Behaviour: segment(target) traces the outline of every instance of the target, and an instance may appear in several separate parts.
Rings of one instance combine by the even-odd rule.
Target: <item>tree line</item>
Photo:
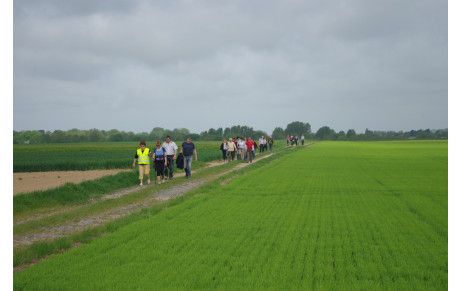
[[[135,133],[131,131],[127,132],[114,129],[108,131],[95,129],[86,130],[74,129],[66,131],[61,130],[49,131],[39,130],[17,131],[13,131],[13,144],[60,143],[101,142],[137,142],[141,140],[149,141],[160,140],[164,140],[166,136],[171,136],[173,140],[180,141],[185,140],[186,137],[190,137],[196,141],[218,141],[225,137],[250,136],[254,138],[272,135],[275,140],[284,140],[287,135],[304,135],[306,139],[323,140],[353,141],[376,140],[430,139],[448,139],[448,129],[441,129],[435,130],[425,129],[406,131],[373,131],[366,129],[364,133],[358,134],[352,129],[337,132],[327,126],[320,127],[316,132],[312,132],[310,124],[298,121],[295,121],[288,124],[286,128],[276,127],[271,134],[261,130],[256,130],[251,127],[238,125],[224,128],[211,128],[198,134],[192,133],[187,128],[176,128],[172,130],[156,127],[149,132],[145,132]]]

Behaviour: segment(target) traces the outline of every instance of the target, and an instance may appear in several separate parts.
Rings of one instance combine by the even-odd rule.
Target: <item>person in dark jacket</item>
[[[225,162],[227,157],[226,156],[227,151],[228,147],[226,140],[227,139],[223,139],[222,143],[220,147],[221,152],[222,150],[223,158],[223,162]]]
[[[195,146],[192,142],[191,138],[190,137],[185,140],[187,141],[183,143],[180,150],[180,153],[183,153],[184,157],[184,169],[186,173],[186,178],[190,179],[191,177],[191,168],[192,164],[193,154],[195,155],[195,161],[197,161],[197,154]]]

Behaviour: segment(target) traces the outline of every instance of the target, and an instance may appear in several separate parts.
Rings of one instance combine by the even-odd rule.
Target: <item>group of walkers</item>
[[[235,160],[235,154],[237,160],[246,160],[248,164],[253,162],[252,161],[255,157],[257,148],[259,149],[259,153],[263,153],[264,151],[268,151],[267,146],[268,145],[271,153],[273,147],[274,141],[271,135],[268,140],[264,135],[259,138],[259,144],[253,141],[251,137],[245,137],[229,138],[229,140],[223,139],[220,148],[222,152],[222,157],[224,163],[226,161],[230,162]]]
[[[195,161],[197,161],[197,152],[194,144],[189,137],[181,146],[179,154],[177,154],[178,146],[172,141],[170,136],[166,136],[166,141],[162,143],[159,139],[156,142],[156,146],[154,150],[149,149],[144,141],[140,141],[140,147],[135,154],[132,166],[134,168],[137,159],[139,167],[139,175],[140,185],[143,185],[144,174],[147,178],[147,184],[150,184],[150,161],[153,160],[156,177],[156,183],[159,184],[165,183],[165,179],[173,180],[174,164],[176,162],[178,168],[183,168],[186,174],[186,178],[190,179],[193,156],[195,156]],[[240,160],[244,160],[251,164],[256,155],[257,148],[261,154],[265,151],[272,151],[274,143],[272,136],[267,139],[265,136],[261,136],[257,142],[253,141],[251,137],[245,137],[229,138],[229,140],[223,139],[220,148],[222,155],[223,162],[228,161]],[[299,136],[288,136],[286,138],[287,146],[297,146],[299,142]],[[302,146],[306,140],[303,134],[300,139]]]
[[[293,136],[287,135],[286,138],[286,144],[288,147],[290,143],[291,146],[297,146],[299,143],[299,137],[297,135]],[[300,139],[302,146],[303,146],[305,142],[305,138],[303,134],[302,135]]]
[[[177,155],[178,146],[172,141],[170,136],[166,136],[166,141],[162,143],[159,139],[156,142],[156,146],[154,150],[147,148],[144,141],[140,141],[140,147],[136,152],[133,162],[132,167],[135,167],[136,160],[138,161],[139,169],[139,177],[141,187],[143,184],[144,175],[147,176],[147,184],[150,184],[150,160],[152,159],[154,163],[154,168],[156,175],[156,183],[159,184],[165,183],[165,179],[173,180],[174,162],[178,163],[178,167],[183,167],[186,174],[186,178],[191,179],[191,170],[193,155],[195,156],[195,161],[197,161],[197,154],[195,146],[191,140],[191,138],[187,138],[185,142],[181,146],[179,155]]]

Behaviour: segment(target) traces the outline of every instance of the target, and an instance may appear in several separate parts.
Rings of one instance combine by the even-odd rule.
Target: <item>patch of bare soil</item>
[[[51,189],[58,187],[70,182],[75,184],[90,180],[98,179],[104,176],[117,174],[120,172],[132,171],[129,169],[115,169],[113,170],[101,170],[79,171],[63,171],[41,172],[13,173],[13,195],[21,193],[27,193],[35,191]]]

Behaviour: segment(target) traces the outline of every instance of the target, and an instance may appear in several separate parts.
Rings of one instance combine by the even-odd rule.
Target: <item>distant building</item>
[[[45,130],[38,130],[40,133],[45,134]]]

